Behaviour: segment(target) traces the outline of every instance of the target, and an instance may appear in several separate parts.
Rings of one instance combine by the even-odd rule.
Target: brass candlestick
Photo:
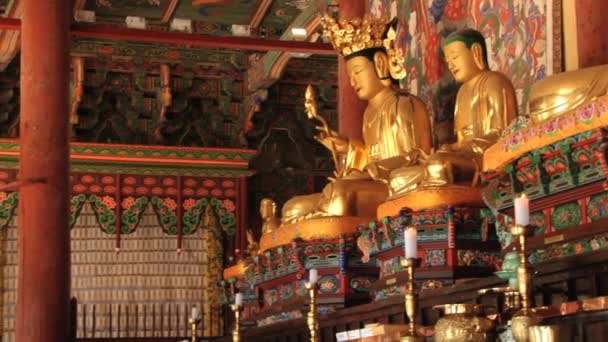
[[[513,237],[517,237],[519,242],[519,265],[517,269],[517,277],[518,289],[521,299],[521,305],[522,309],[513,316],[511,326],[514,339],[518,342],[526,342],[530,341],[529,327],[538,324],[541,319],[530,310],[531,288],[530,268],[528,266],[525,249],[526,243],[526,236],[529,232],[528,227],[520,225],[515,225],[511,227],[511,233]]]
[[[401,338],[401,342],[407,342],[422,341],[422,337],[417,336],[415,320],[417,309],[417,296],[414,289],[414,269],[420,266],[421,260],[416,258],[401,259],[401,265],[407,268],[408,276],[407,285],[407,291],[405,295],[405,308],[409,321],[410,329],[409,334]]]
[[[518,290],[521,296],[521,300],[522,310],[527,310],[530,306],[530,272],[527,261],[525,250],[526,243],[527,227],[520,225],[515,225],[511,227],[511,232],[512,236],[517,237],[519,241],[519,265],[517,269],[517,274]]]
[[[231,308],[234,314],[234,319],[235,319],[234,323],[233,336],[233,342],[240,342],[240,312],[243,306],[235,304],[231,304]]]
[[[316,296],[317,284],[315,283],[306,282],[305,285],[306,288],[309,292],[310,301],[309,304],[309,311],[307,317],[307,323],[310,333],[310,342],[319,342],[319,327],[317,315]]]
[[[197,324],[201,322],[201,318],[199,317],[192,317],[188,319],[188,321],[191,326],[191,340],[192,342],[196,342],[197,340]]]

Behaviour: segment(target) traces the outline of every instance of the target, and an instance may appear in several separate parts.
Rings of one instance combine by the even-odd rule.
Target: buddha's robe
[[[531,119],[535,122],[541,122],[568,112],[593,101],[600,96],[608,95],[608,65],[602,65],[579,70],[561,73],[542,80],[533,85],[530,96],[529,113]]]
[[[377,206],[384,202],[389,195],[413,189],[417,187],[423,177],[423,168],[419,160],[420,136],[430,139],[431,135],[428,123],[429,119],[424,105],[417,97],[395,93],[388,97],[378,110],[374,111],[367,107],[363,120],[363,143],[350,138],[346,146],[338,149],[336,180],[332,180],[319,194],[294,197],[285,204],[282,211],[283,223],[289,223],[317,216],[374,216]],[[426,125],[422,120],[427,120]]]

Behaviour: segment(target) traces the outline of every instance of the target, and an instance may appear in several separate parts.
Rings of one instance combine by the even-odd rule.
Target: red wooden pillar
[[[237,223],[237,227],[235,249],[239,249],[239,254],[234,256],[236,260],[243,255],[248,245],[247,236],[247,229],[249,229],[248,216],[248,198],[247,181],[247,177],[241,176],[243,177],[238,177],[238,195],[237,206],[238,212],[237,216],[238,220]]]
[[[23,7],[21,39],[20,164],[19,178],[23,181],[40,178],[46,181],[22,186],[19,190],[18,230],[19,234],[18,285],[16,317],[16,342],[64,342],[69,340],[70,276],[70,239],[68,223],[69,156],[68,133],[69,98],[69,27],[73,4],[68,0],[22,0]]]
[[[367,103],[359,99],[356,94],[350,83],[346,68],[346,60],[341,56],[339,56],[338,71],[338,104],[339,126],[339,132],[344,135],[355,138],[361,139],[362,135],[362,123],[363,113]],[[366,0],[349,0],[347,1],[340,1],[339,10],[339,18],[349,20],[355,17],[363,17],[365,13],[366,5],[365,7]]]

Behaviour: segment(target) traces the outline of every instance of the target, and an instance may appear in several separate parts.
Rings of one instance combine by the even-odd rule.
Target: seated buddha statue
[[[274,200],[267,198],[263,198],[260,203],[260,213],[262,220],[262,234],[269,234],[275,231],[280,227],[281,221],[276,215],[276,204]]]
[[[548,77],[534,84],[531,90],[529,106],[529,113],[530,117],[533,122],[541,122],[568,112],[593,101],[600,96],[608,95],[608,65],[600,65],[579,70],[571,71],[562,73]]]
[[[497,141],[501,133],[517,115],[517,104],[513,85],[507,77],[499,72],[491,71],[488,66],[486,44],[483,36],[478,30],[466,29],[454,33],[443,42],[442,47],[448,67],[455,79],[461,86],[457,94],[454,117],[455,143],[441,146],[436,152],[428,157],[426,163],[426,174],[424,184],[430,186],[435,186],[468,181],[475,185],[477,172],[481,169],[481,164],[483,153],[486,149]]]
[[[376,209],[387,197],[417,188],[423,177],[424,168],[419,156],[430,153],[432,141],[429,116],[423,102],[417,97],[397,91],[393,87],[397,80],[404,77],[403,58],[394,47],[395,32],[383,18],[367,18],[336,22],[332,17],[322,17],[324,32],[335,48],[346,60],[346,66],[351,85],[360,99],[367,101],[367,106],[363,114],[362,141],[341,135],[325,125],[316,128],[320,131],[315,138],[332,152],[336,168],[335,176],[320,193],[292,198],[283,206],[282,217],[284,225],[304,219],[322,216],[375,216]]]

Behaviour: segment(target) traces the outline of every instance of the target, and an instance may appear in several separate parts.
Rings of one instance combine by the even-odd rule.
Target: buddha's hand
[[[326,147],[329,151],[342,152],[346,150],[348,146],[348,139],[340,135],[336,132],[328,128],[321,126],[317,126],[316,129],[320,132],[314,138]]]

